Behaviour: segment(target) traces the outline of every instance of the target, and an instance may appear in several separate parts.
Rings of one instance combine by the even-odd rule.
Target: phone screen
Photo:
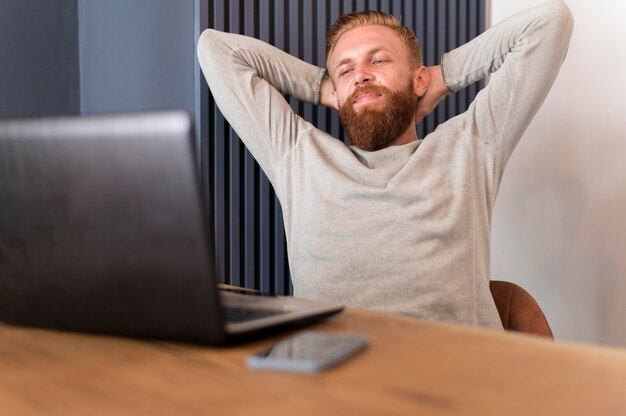
[[[290,371],[317,371],[337,365],[366,347],[369,342],[365,335],[326,332],[306,331],[286,339],[276,344],[267,350],[252,356],[248,360],[248,365],[253,368],[272,369]]]

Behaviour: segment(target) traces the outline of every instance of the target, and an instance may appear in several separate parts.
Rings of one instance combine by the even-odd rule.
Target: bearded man
[[[201,36],[198,47],[199,62],[217,105],[268,176],[283,207],[289,261],[295,295],[436,320],[502,329],[490,292],[490,225],[494,203],[504,168],[519,139],[544,100],[566,54],[573,25],[571,13],[562,1],[554,0],[507,19],[466,44],[443,55],[440,66],[424,67],[416,35],[392,16],[367,10],[342,16],[328,33],[326,69],[315,67],[256,39],[207,29]],[[445,122],[425,138],[417,138],[415,126],[447,95],[490,75],[490,80],[466,112]],[[282,95],[337,109],[352,146],[348,146],[295,115]]]

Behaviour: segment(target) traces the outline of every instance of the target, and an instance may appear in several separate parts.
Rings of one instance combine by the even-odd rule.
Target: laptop
[[[340,312],[343,305],[327,304],[285,296],[254,296],[218,289],[213,244],[212,223],[205,207],[195,158],[191,119],[186,112],[169,111],[147,113],[0,121],[0,321],[18,325],[216,345],[244,340],[272,329],[314,322]]]

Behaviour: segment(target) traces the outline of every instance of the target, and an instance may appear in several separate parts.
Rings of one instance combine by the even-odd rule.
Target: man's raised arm
[[[484,143],[503,155],[507,159],[546,97],[558,73],[566,54],[573,27],[573,18],[567,5],[561,0],[553,0],[508,18],[466,44],[442,56],[443,81],[450,91],[457,91],[491,74],[488,85],[478,95],[467,112],[468,129]]]
[[[321,82],[326,70],[302,61],[262,41],[241,35],[225,33],[209,29],[202,33],[198,43],[198,59],[204,75],[215,100],[220,110],[259,163],[272,182],[274,178],[275,164],[280,162],[296,143],[299,132],[312,126],[294,113],[282,94],[290,95],[298,99],[315,104],[319,103]]]

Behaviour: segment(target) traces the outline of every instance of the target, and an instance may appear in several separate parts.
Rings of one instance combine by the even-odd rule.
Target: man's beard
[[[339,113],[342,124],[352,144],[365,150],[372,151],[379,150],[386,147],[400,136],[412,123],[417,104],[417,99],[410,84],[404,90],[393,92],[384,86],[367,86],[356,89],[341,106]],[[370,108],[375,107],[378,103],[364,104],[360,112],[356,111],[353,104],[357,96],[369,92],[380,94],[381,98],[387,101],[382,109]]]

